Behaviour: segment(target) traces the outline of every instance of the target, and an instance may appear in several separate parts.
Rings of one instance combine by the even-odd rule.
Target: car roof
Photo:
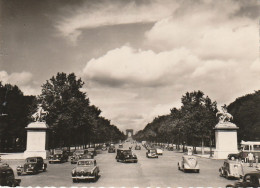
[[[258,177],[259,179],[260,177],[260,171],[251,171],[253,172],[246,173],[245,176],[248,175],[254,175]]]

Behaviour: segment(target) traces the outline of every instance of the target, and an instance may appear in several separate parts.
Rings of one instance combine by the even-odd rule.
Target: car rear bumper
[[[95,179],[95,176],[74,176],[76,177],[72,177],[72,179],[78,179],[82,180],[87,179]]]

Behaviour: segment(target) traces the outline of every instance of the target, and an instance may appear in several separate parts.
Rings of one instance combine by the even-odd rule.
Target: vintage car
[[[260,171],[254,171],[256,172],[252,172],[245,174],[245,175],[241,180],[237,182],[233,185],[230,185],[230,184],[225,187],[233,187],[237,188],[242,187],[260,187]]]
[[[49,157],[49,161],[50,165],[52,163],[60,163],[67,162],[68,160],[68,153],[66,151],[58,149],[55,149],[51,155]]]
[[[103,144],[101,150],[104,151],[108,150],[107,149],[107,147],[105,143],[104,146]]]
[[[230,155],[229,153],[227,159],[232,160],[240,159],[240,157],[238,153],[231,153]]]
[[[123,144],[119,144],[119,148],[123,148]]]
[[[20,186],[21,180],[22,179],[15,179],[15,177],[14,173],[12,169],[8,164],[0,163],[0,186],[6,186],[11,187]]]
[[[242,161],[234,160],[225,160],[223,165],[219,170],[220,176],[223,177],[228,178],[226,179],[232,178],[236,178],[238,179],[242,177],[243,176],[244,176],[243,166],[241,162]]]
[[[80,180],[92,180],[96,181],[98,179],[99,173],[99,167],[98,167],[95,159],[81,159],[77,162],[77,166],[72,170],[72,181],[75,183],[79,181]]]
[[[79,159],[81,159],[83,155],[88,153],[88,151],[83,149],[79,149],[81,150],[75,150],[73,154],[73,157],[72,155],[70,159],[71,163],[72,164],[76,164],[77,163]]]
[[[190,155],[183,155],[182,160],[178,162],[178,169],[183,171],[184,172],[190,171],[194,171],[198,173],[200,172],[199,166],[196,156]]]
[[[93,157],[97,155],[96,149],[94,148],[88,148],[87,151],[87,153],[93,155]]]
[[[117,153],[116,158],[117,162],[130,162],[137,163],[138,161],[137,156],[131,151],[133,150],[123,149],[117,149]]]
[[[19,165],[17,168],[17,175],[19,176],[25,173],[26,174],[36,174],[40,171],[46,171],[47,167],[47,166],[46,162],[45,164],[42,157],[28,157],[30,158],[26,158],[25,163],[24,165]]]
[[[136,145],[135,148],[135,150],[141,150],[141,146],[140,145]]]
[[[163,155],[163,150],[159,148],[156,148],[156,151],[157,155]]]
[[[115,147],[114,146],[110,146],[108,149],[108,153],[115,153],[116,151]]]
[[[158,154],[156,153],[156,149],[148,149],[146,153],[146,157],[149,158],[158,158]]]
[[[88,153],[83,155],[82,154],[81,159],[93,159],[94,157],[92,154]]]

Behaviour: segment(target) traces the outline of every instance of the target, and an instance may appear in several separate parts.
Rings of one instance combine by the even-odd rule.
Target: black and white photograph
[[[122,188],[227,187],[260,187],[260,17],[260,0],[55,0],[0,0],[0,186],[17,187],[67,187]]]

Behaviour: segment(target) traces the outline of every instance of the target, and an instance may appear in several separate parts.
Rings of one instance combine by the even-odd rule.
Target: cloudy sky
[[[141,129],[156,116],[169,113],[171,108],[180,106],[180,98],[187,91],[201,90],[213,100],[217,101],[219,105],[232,102],[238,97],[260,89],[259,34],[259,11],[260,7],[257,0],[224,0],[220,1],[208,0],[79,0],[43,0],[39,1],[31,0],[0,0],[0,79],[5,83],[17,84],[25,94],[39,95],[41,91],[41,85],[58,72],[74,73],[85,81],[84,89],[87,93],[92,103],[101,108],[103,116],[109,119],[122,130],[132,128],[136,131]]]

